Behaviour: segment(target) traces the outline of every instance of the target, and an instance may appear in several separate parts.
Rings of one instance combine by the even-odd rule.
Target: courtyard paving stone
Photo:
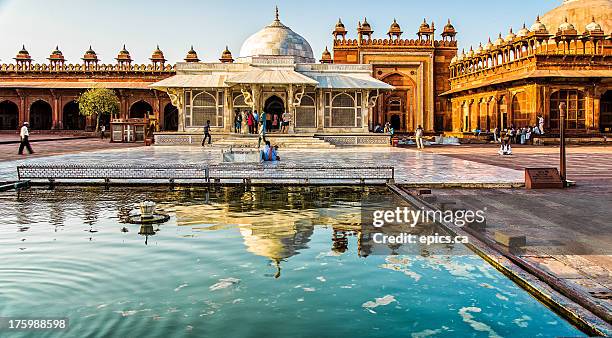
[[[396,183],[489,183],[493,184],[512,183],[517,184],[524,181],[523,173],[520,171],[467,160],[454,158],[429,152],[418,152],[410,149],[384,148],[344,148],[313,150],[281,150],[280,154],[283,163],[302,165],[315,165],[320,164],[362,167],[367,166],[392,166],[396,168]],[[216,148],[182,147],[163,147],[147,147],[112,149],[91,152],[87,152],[0,162],[0,179],[6,181],[16,178],[16,166],[26,164],[131,164],[135,165],[152,164],[215,164],[221,161],[221,150]]]

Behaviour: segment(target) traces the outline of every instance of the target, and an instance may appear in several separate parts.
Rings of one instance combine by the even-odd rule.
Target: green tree
[[[120,106],[120,102],[113,90],[104,88],[91,88],[81,94],[77,100],[79,107],[80,114],[84,116],[96,116],[96,125],[95,132],[99,131],[101,116],[104,115],[110,115],[111,117],[119,113]]]

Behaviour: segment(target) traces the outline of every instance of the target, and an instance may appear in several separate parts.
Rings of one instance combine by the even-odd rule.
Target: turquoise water
[[[68,331],[0,332],[0,336],[137,337],[389,337],[527,337],[582,336],[579,331],[533,298],[481,259],[460,246],[421,250],[421,255],[377,256],[363,247],[359,227],[360,201],[365,196],[391,196],[384,188],[226,188],[210,191],[199,189],[166,190],[134,189],[60,189],[53,190],[33,189],[24,192],[0,194],[0,317],[18,316],[69,317]],[[121,223],[135,203],[144,199],[154,200],[171,218],[169,222],[154,227],[154,235],[144,236],[138,225]]]

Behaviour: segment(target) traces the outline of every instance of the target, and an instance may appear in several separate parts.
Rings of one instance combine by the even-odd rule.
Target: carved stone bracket
[[[242,95],[243,95],[245,104],[246,104],[252,107],[254,103],[254,94],[249,86],[243,85],[240,88]]]
[[[179,89],[171,88],[167,88],[166,91],[169,97],[172,104],[180,110],[184,107],[184,99],[183,90]]]
[[[298,86],[298,90],[296,93],[295,91],[293,103],[295,107],[299,107],[301,104],[302,99],[305,93],[305,85],[300,85]]]
[[[373,96],[373,91],[368,92],[368,108],[373,108],[375,105],[376,107],[376,102],[380,94],[380,92],[377,88],[375,96],[374,94]]]

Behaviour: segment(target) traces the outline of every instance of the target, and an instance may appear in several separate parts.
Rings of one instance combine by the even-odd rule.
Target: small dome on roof
[[[452,20],[448,19],[447,23],[444,27],[444,32],[455,32],[455,28],[454,27],[451,23],[451,21]]]
[[[320,62],[323,63],[331,63],[333,62],[331,54],[328,49],[327,46],[323,52],[322,51],[322,56]]]
[[[466,56],[465,51],[466,50],[462,49],[462,53],[458,56],[458,61],[462,61],[464,60]]]
[[[389,29],[389,34],[396,33],[400,34],[402,33],[400,25],[397,22],[395,18],[394,18],[392,23]]]
[[[530,32],[530,30],[526,27],[525,23],[524,23],[522,28],[517,32],[517,36],[519,37],[523,37],[527,36]]]
[[[458,57],[456,56],[454,56],[451,60],[451,65],[456,63],[458,61]]]
[[[595,18],[593,16],[592,19],[591,23],[587,24],[586,27],[586,31],[589,32],[601,32],[603,31],[601,25],[595,22]]]
[[[367,21],[367,17],[364,17],[364,21],[361,25],[362,32],[363,31],[367,31],[371,30],[371,26]]]
[[[507,42],[512,42],[516,37],[517,36],[513,33],[513,29],[511,27],[509,33],[505,38],[504,41]]]
[[[558,30],[561,32],[571,31],[575,30],[575,27],[570,23],[568,21],[567,17],[566,17],[564,22],[559,26]]]
[[[499,33],[498,38],[495,40],[494,45],[496,47],[503,45],[505,41],[504,40],[501,33]]]
[[[423,22],[419,27],[419,32],[427,31],[430,30],[430,25],[427,23],[425,18],[424,17]]]
[[[166,60],[162,51],[160,50],[159,45],[157,45],[155,50],[154,50],[150,59],[151,61],[156,62],[165,62]]]
[[[491,38],[489,38],[487,43],[485,44],[484,49],[486,51],[487,51],[491,50],[494,46],[492,42],[491,43]]]
[[[540,18],[541,17],[537,16],[536,20],[533,25],[532,25],[530,30],[534,32],[547,32],[547,30],[546,26],[542,23],[541,24]]]
[[[484,50],[482,44],[483,43],[480,43],[478,48],[477,49],[475,53],[477,54],[477,55],[482,53]]]
[[[96,52],[92,49],[91,45],[90,45],[88,50],[85,53],[82,59],[82,60],[87,61],[98,61],[98,58]]]
[[[130,54],[127,50],[125,45],[124,43],[122,50],[121,49],[116,59],[117,61],[121,61],[130,62],[132,61]]]
[[[335,27],[337,29],[342,28],[340,29],[345,29],[345,25],[342,23],[341,18],[339,18],[337,23]]]
[[[340,17],[338,20],[338,21],[335,26],[334,33],[345,33],[346,31],[345,26],[342,22]]]
[[[226,46],[224,51],[223,51],[220,59],[218,60],[221,61],[223,63],[233,63],[234,61],[233,57],[229,49],[228,50],[228,46]]]
[[[469,57],[473,57],[474,56],[474,52],[472,47],[470,47],[470,49],[467,54],[468,59]]]
[[[18,53],[15,58],[15,60],[20,61],[27,61],[31,60],[31,57],[28,51],[26,50],[25,45],[22,45],[22,48]]]
[[[184,60],[186,61],[184,62],[199,62],[200,60],[196,52],[193,47],[192,45],[191,48],[188,52]]]
[[[57,45],[55,49],[52,53],[51,53],[49,58],[48,59],[48,60],[53,61],[63,61],[65,60],[63,55],[61,51],[59,49]]]

